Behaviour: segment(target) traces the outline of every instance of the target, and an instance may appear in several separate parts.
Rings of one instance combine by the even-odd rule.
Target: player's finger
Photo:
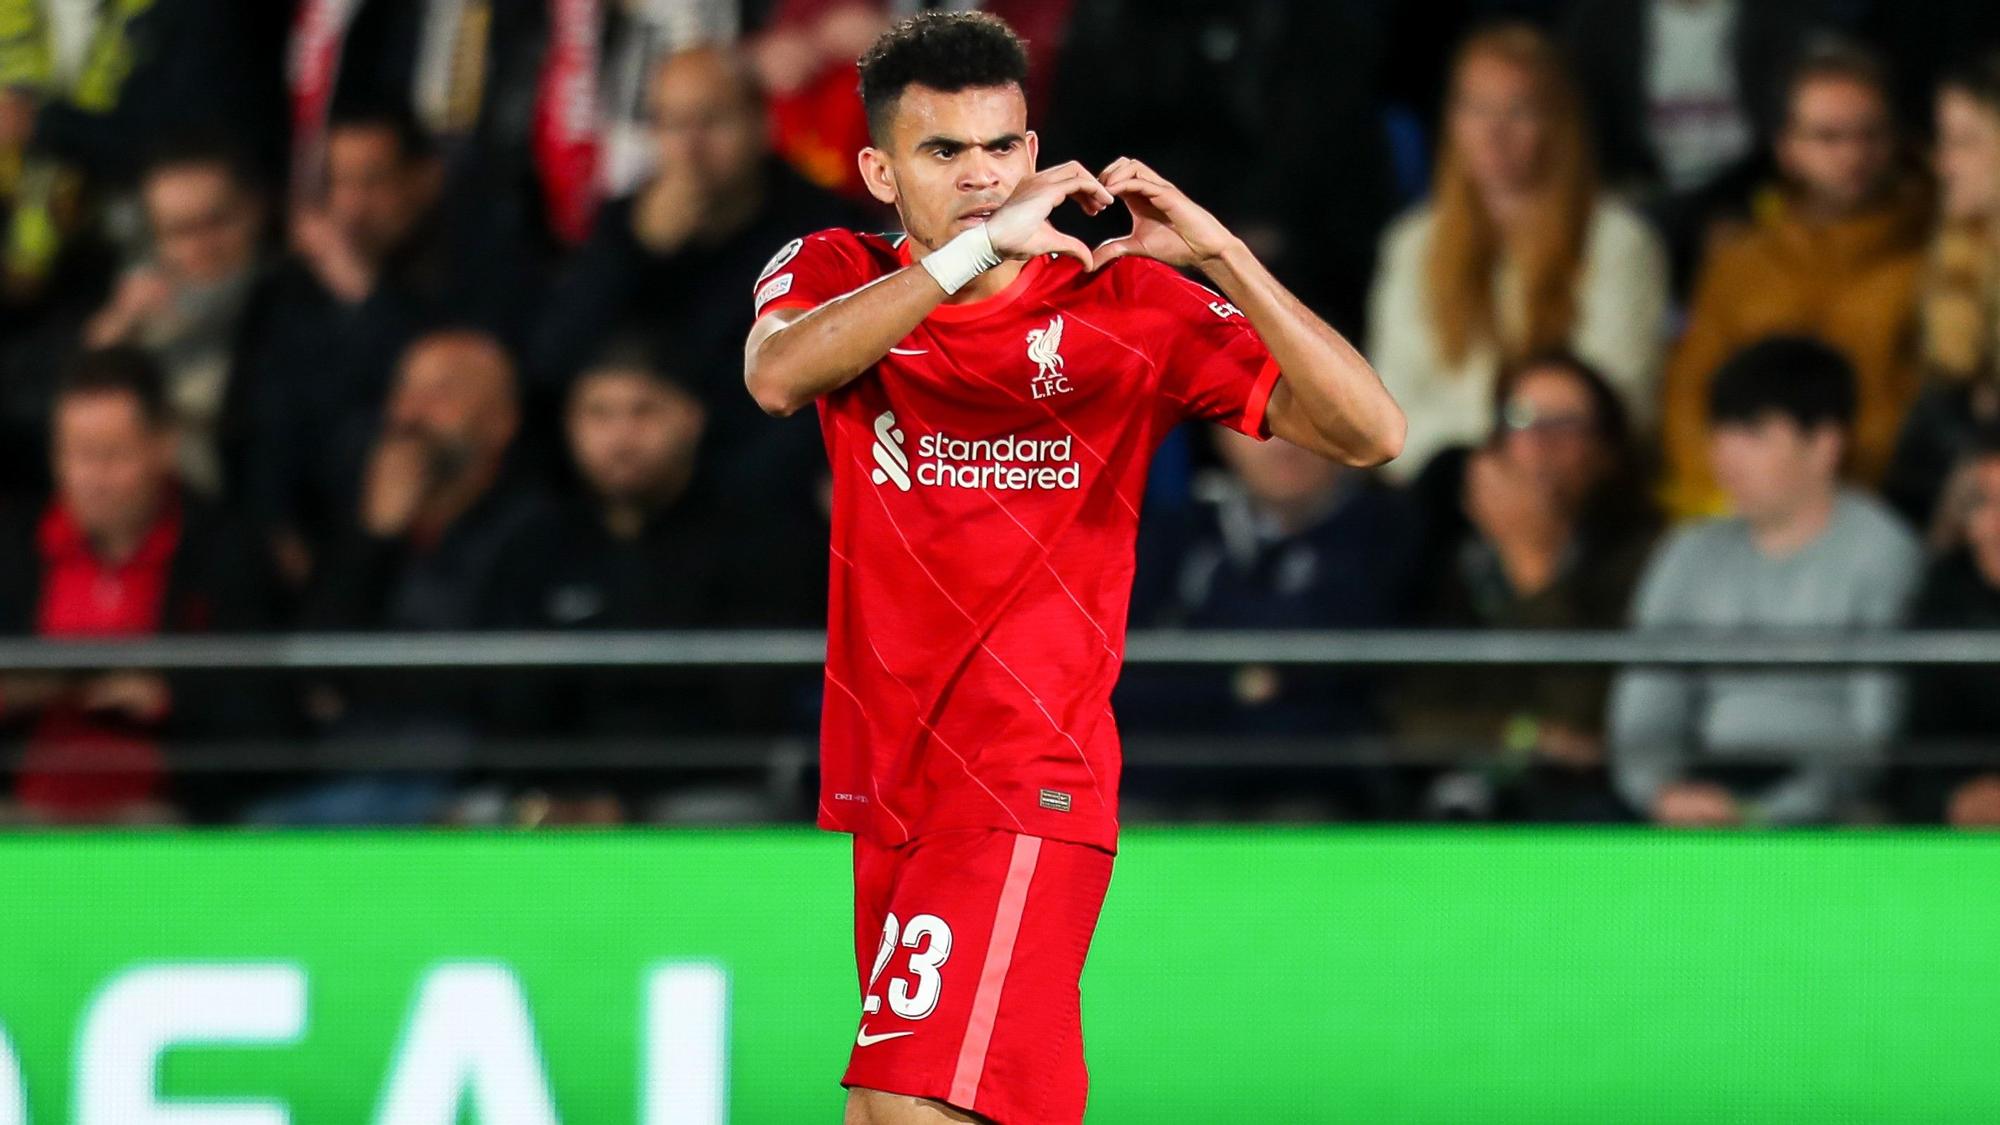
[[[1114,196],[1122,198],[1132,195],[1139,195],[1157,204],[1170,198],[1175,194],[1172,188],[1138,177],[1133,177],[1119,182],[1109,190]]]
[[[1072,193],[1080,198],[1087,197],[1097,204],[1097,211],[1115,204],[1115,198],[1100,180],[1086,171],[1079,170],[1077,181],[1077,190]]]
[[[1052,252],[1075,258],[1087,272],[1094,268],[1093,256],[1089,247],[1079,239],[1058,232],[1051,226],[1044,225],[1042,243],[1046,252]]]
[[[1122,236],[1102,242],[1092,253],[1092,271],[1100,269],[1119,258],[1138,252],[1138,245],[1128,236]]]
[[[1106,189],[1080,183],[1069,197],[1077,202],[1087,215],[1096,215],[1115,204],[1115,197]]]
[[[1079,166],[1074,168],[1065,165],[1060,176],[1052,176],[1037,185],[1037,191],[1052,193],[1054,199],[1069,197],[1094,201],[1098,210],[1113,204],[1115,199],[1102,183]]]

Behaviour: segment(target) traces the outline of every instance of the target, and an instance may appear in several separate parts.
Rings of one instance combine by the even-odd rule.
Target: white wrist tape
[[[919,264],[937,281],[947,295],[954,294],[979,275],[1000,264],[1001,259],[994,251],[986,228],[981,224],[956,236],[944,246],[922,259]]]

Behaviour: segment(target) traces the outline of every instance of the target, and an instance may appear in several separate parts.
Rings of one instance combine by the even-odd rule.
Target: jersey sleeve
[[[866,270],[866,257],[851,232],[831,228],[785,243],[762,269],[753,287],[753,318],[786,308],[810,309],[862,286],[871,278]]]
[[[1265,411],[1280,374],[1277,363],[1244,314],[1216,292],[1165,266],[1146,261],[1132,281],[1134,300],[1163,318],[1158,331],[1150,334],[1152,357],[1159,366],[1163,393],[1180,403],[1183,417],[1220,423],[1261,441],[1271,437]]]

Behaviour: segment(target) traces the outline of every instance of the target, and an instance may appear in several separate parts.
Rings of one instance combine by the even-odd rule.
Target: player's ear
[[[858,155],[858,162],[863,181],[872,197],[882,204],[892,206],[897,203],[897,193],[893,174],[887,155],[874,147],[870,146],[862,149]]]
[[[1032,171],[1038,168],[1039,139],[1036,131],[1030,130],[1026,132],[1026,144],[1030,159],[1030,170]]]

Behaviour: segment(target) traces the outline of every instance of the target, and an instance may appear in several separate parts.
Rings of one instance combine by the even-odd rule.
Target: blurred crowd
[[[827,480],[814,417],[766,418],[741,387],[752,281],[787,240],[828,226],[893,227],[860,187],[852,154],[867,142],[853,60],[889,22],[921,7],[988,8],[1031,42],[1030,116],[1051,159],[1141,156],[1215,212],[1370,357],[1410,418],[1405,455],[1377,474],[1337,468],[1281,443],[1185,429],[1159,451],[1141,531],[1135,629],[2000,629],[2000,6],[1984,0],[994,0],[989,4],[791,0],[0,0],[0,630],[48,638],[277,631],[649,630],[820,626],[824,607]],[[1131,669],[1116,702],[1126,732],[1363,742],[1393,748],[1347,769],[1132,770],[1126,792],[1135,814],[1746,824],[1899,822],[2000,825],[2000,675],[1977,666],[1941,672],[1283,670],[1253,665],[1221,672]],[[676,819],[675,791],[665,776],[478,771],[479,747],[503,740],[631,739],[813,730],[815,685],[782,675],[699,682],[658,674],[267,677],[108,673],[0,676],[0,720],[20,748],[0,819],[30,823],[413,823],[484,819]],[[176,748],[238,741],[297,757],[297,771],[182,774]],[[715,769],[694,782],[741,794],[742,777]],[[1915,743],[1966,751],[1898,760]]]

